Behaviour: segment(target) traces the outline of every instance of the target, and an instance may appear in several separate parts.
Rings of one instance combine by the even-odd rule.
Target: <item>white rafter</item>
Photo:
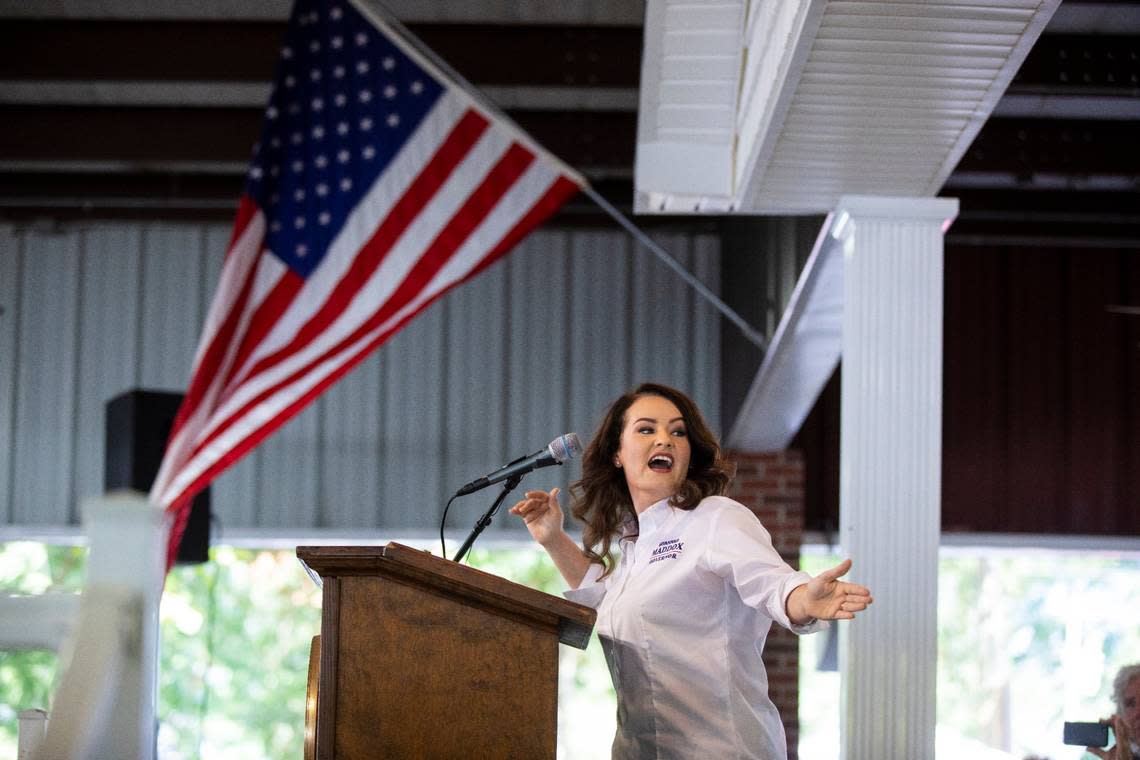
[[[935,195],[990,115],[1060,0],[897,2],[849,0],[802,0],[798,2],[715,3],[716,12],[700,12],[694,3],[660,0],[647,8],[635,198],[638,212],[697,213],[705,211],[781,214],[827,213],[844,194],[923,197]],[[685,84],[696,79],[717,83],[689,89]]]

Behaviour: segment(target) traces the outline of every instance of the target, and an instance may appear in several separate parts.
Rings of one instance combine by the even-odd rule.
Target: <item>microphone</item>
[[[485,476],[472,481],[464,486],[455,493],[457,497],[469,494],[503,480],[528,473],[532,470],[556,464],[560,465],[582,453],[582,447],[577,434],[569,433],[561,436],[539,451],[516,460]]]

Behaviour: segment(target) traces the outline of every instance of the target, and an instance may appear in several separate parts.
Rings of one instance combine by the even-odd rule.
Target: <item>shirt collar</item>
[[[669,504],[670,496],[653,504],[638,515],[639,533],[644,536],[651,533],[662,526],[672,513],[672,508]]]

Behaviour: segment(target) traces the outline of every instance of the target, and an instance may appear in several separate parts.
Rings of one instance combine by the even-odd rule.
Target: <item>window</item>
[[[301,566],[292,549],[262,550],[215,546],[210,564],[174,568],[167,579],[160,612],[161,648],[158,746],[163,760],[204,757],[225,759],[294,758],[302,756],[305,694],[310,638],[320,632],[320,593]],[[559,756],[566,759],[608,757],[615,721],[615,697],[596,636],[585,651],[561,647],[560,673]],[[25,542],[0,543],[0,593],[77,592],[82,586],[86,549]],[[19,711],[35,707],[47,709],[59,673],[54,652],[0,652],[0,757],[15,757]],[[564,585],[552,564],[537,547],[496,547],[472,550],[469,564],[520,583],[560,595]]]
[[[1112,713],[1111,680],[1120,666],[1140,661],[1140,555],[1135,552],[1106,552],[978,547],[943,547],[940,556],[939,583],[936,745],[938,757],[1013,758],[1017,760],[1033,755],[1059,760],[1081,758],[1083,751],[1060,742],[1064,720],[1096,720]],[[801,638],[800,757],[824,760],[838,757],[839,674],[817,670],[825,636]],[[840,558],[806,547],[803,568],[814,573],[833,565]]]
[[[941,550],[939,585],[938,756],[1022,759],[1032,754],[1058,760],[1076,760],[1082,751],[1060,744],[1063,720],[1094,720],[1111,713],[1111,679],[1120,665],[1140,661],[1140,554],[953,547]],[[320,595],[290,549],[262,550],[215,546],[211,564],[175,568],[167,581],[161,612],[162,643],[159,708],[159,745],[162,758],[293,758],[301,755],[309,641],[319,630]],[[607,757],[614,730],[615,699],[596,637],[585,651],[561,647],[559,757],[568,759]],[[839,676],[817,668],[826,635],[801,638],[800,758],[838,758]],[[0,544],[0,593],[38,593],[80,589],[86,553],[83,548],[16,542]],[[0,652],[0,756],[16,756],[17,711],[47,705],[58,673],[54,652]],[[471,553],[472,566],[559,595],[564,585],[549,560],[536,546],[495,546],[489,543]],[[815,573],[839,561],[818,548],[806,547],[803,568]]]

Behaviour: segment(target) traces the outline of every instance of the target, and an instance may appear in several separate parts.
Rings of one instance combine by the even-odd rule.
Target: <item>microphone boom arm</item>
[[[464,557],[475,541],[485,528],[491,524],[493,516],[495,515],[508,494],[517,487],[523,478],[523,474],[509,476],[505,481],[503,489],[492,505],[479,519],[453,559],[457,563],[462,561]]]

